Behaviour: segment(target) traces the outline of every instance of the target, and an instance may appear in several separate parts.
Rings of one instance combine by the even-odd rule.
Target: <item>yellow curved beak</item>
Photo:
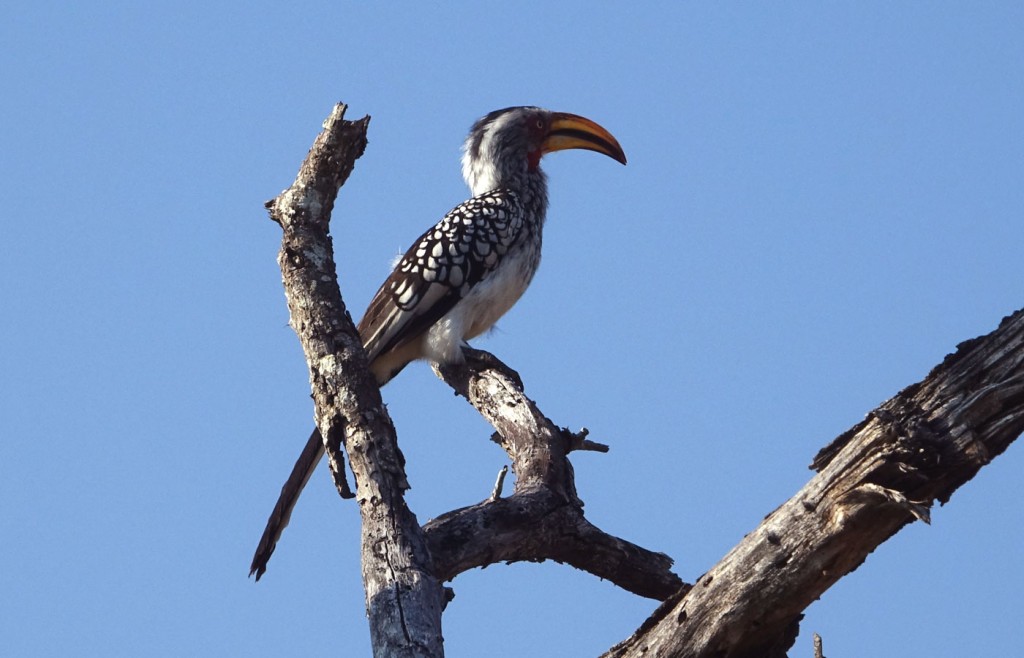
[[[624,152],[615,137],[600,125],[595,122],[580,116],[569,113],[554,113],[553,118],[548,135],[541,146],[541,152],[546,153],[569,149],[584,149],[599,152],[625,165],[627,161]]]

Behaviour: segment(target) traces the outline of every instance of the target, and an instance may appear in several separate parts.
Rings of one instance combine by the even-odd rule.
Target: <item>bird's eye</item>
[[[543,130],[545,125],[543,118],[538,118],[535,125],[538,130]]]

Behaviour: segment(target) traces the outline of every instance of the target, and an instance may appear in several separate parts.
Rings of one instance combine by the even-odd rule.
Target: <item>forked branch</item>
[[[434,559],[436,576],[447,580],[468,569],[498,562],[551,559],[566,563],[610,581],[628,591],[662,601],[685,585],[671,570],[672,559],[603,532],[584,518],[583,505],[576,492],[573,469],[567,455],[574,449],[595,449],[596,444],[585,440],[586,432],[574,433],[554,425],[524,393],[520,376],[490,353],[465,348],[466,364],[435,368],[439,376],[470,402],[497,431],[497,440],[510,457],[516,477],[515,493],[509,497],[485,502],[450,512],[424,526]]]

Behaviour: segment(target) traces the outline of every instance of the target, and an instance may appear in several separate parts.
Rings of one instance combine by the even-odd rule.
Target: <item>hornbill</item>
[[[489,113],[474,123],[463,146],[462,173],[474,196],[453,209],[413,243],[374,296],[358,327],[371,370],[381,387],[413,360],[426,359],[439,363],[456,363],[462,361],[461,345],[491,328],[518,300],[530,283],[540,263],[542,235],[548,201],[546,176],[539,166],[543,154],[569,149],[585,149],[602,153],[625,165],[627,159],[617,140],[599,124],[580,116],[532,107],[511,107]],[[319,431],[314,430],[281,493],[255,554],[250,571],[259,580],[305,484],[325,452]]]

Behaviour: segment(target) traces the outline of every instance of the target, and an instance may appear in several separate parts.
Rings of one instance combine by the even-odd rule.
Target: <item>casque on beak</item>
[[[548,153],[561,150],[572,149],[583,149],[595,151],[612,158],[625,165],[627,161],[623,150],[613,135],[597,123],[586,118],[570,113],[556,113],[552,113],[552,120],[548,135],[541,146],[541,153]]]

